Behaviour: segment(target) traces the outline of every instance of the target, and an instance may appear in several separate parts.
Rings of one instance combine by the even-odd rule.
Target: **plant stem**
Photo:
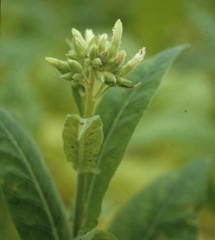
[[[87,179],[87,174],[82,172],[77,172],[76,187],[75,192],[74,205],[73,226],[73,237],[77,237],[81,228],[84,216],[85,208],[85,198]],[[95,102],[94,99],[94,86],[95,78],[93,70],[91,70],[89,76],[89,83],[88,87],[87,100],[85,113],[83,117],[86,118],[92,117]],[[82,167],[82,164],[84,160],[83,157],[83,143],[84,142],[80,141],[79,156],[79,166]]]
[[[93,70],[91,70],[89,76],[89,83],[88,92],[87,101],[86,108],[85,117],[87,118],[92,117],[95,101],[93,96],[94,92],[94,86],[95,78]]]
[[[74,206],[73,231],[73,237],[77,237],[78,235],[79,230],[81,226],[82,218],[84,207],[84,191],[83,191],[85,187],[84,188],[85,182],[85,174],[83,173],[78,173],[77,176],[76,182],[75,197],[74,202],[75,202]]]
[[[96,99],[97,100],[101,95],[104,89],[107,85],[106,85],[103,83],[102,83],[94,97],[94,99]]]

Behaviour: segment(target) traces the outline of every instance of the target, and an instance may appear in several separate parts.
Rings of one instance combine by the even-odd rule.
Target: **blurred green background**
[[[169,47],[185,43],[190,43],[191,47],[184,52],[174,65],[165,78],[158,92],[137,128],[128,148],[127,152],[106,196],[101,217],[101,227],[107,225],[116,210],[130,198],[133,194],[163,173],[171,171],[191,161],[198,159],[214,157],[215,153],[215,33],[215,0],[207,0],[185,1],[179,0],[172,1],[166,0],[101,1],[95,0],[90,1],[76,0],[71,1],[37,0],[9,0],[2,1],[0,67],[0,106],[12,112],[23,124],[33,136],[41,150],[67,207],[70,206],[74,190],[75,174],[70,165],[66,162],[62,149],[61,131],[67,113],[71,114],[77,112],[72,100],[69,83],[58,78],[58,72],[52,68],[43,59],[48,56],[64,59],[69,49],[64,39],[71,37],[71,28],[75,27],[83,32],[85,28],[92,28],[96,34],[106,32],[111,34],[111,29],[118,18],[122,20],[124,28],[122,48],[126,50],[129,58],[137,52],[144,45],[147,49],[147,58]],[[2,197],[0,197],[0,240],[19,240]],[[214,218],[211,212],[205,210],[200,213],[200,239],[215,239]]]

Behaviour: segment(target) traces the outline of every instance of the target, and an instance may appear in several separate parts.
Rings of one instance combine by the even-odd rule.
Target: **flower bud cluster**
[[[93,71],[95,76],[97,80],[109,86],[118,86],[120,87],[131,88],[135,86],[128,86],[132,82],[125,78],[128,73],[132,70],[143,60],[145,53],[145,48],[140,49],[138,53],[129,61],[125,64],[126,52],[123,50],[119,50],[121,42],[122,32],[122,24],[120,20],[117,20],[114,26],[113,30],[113,34],[112,38],[110,42],[108,41],[108,37],[106,33],[99,35],[95,36],[92,30],[86,29],[84,38],[79,31],[74,28],[72,29],[72,33],[73,37],[71,41],[68,40],[71,50],[66,54],[67,60],[63,61],[57,59],[51,58],[45,58],[51,65],[59,70],[62,74],[60,77],[66,80],[70,81],[74,84],[80,84],[86,86],[90,71]]]

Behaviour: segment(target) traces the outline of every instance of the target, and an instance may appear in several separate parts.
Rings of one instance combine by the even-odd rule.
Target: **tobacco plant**
[[[65,121],[62,132],[63,147],[66,159],[74,169],[77,176],[73,207],[69,214],[65,207],[54,183],[33,140],[17,120],[4,110],[0,110],[0,175],[2,192],[21,240],[110,240],[119,239],[123,240],[172,239],[196,239],[197,234],[196,215],[198,209],[205,200],[207,177],[210,161],[200,161],[192,164],[176,172],[164,176],[142,191],[123,208],[115,217],[108,229],[102,230],[98,229],[98,219],[101,212],[102,201],[112,178],[124,155],[126,148],[138,122],[147,108],[161,82],[162,78],[173,62],[185,46],[178,46],[165,51],[148,60],[143,60],[145,53],[145,48],[141,48],[131,60],[126,61],[126,52],[120,48],[122,33],[122,24],[119,19],[114,25],[112,37],[109,41],[107,34],[95,35],[92,30],[87,29],[84,36],[76,29],[72,28],[72,40],[67,40],[70,49],[66,56],[66,61],[48,57],[46,60],[61,73],[60,78],[66,80],[71,89],[79,114],[68,114]],[[72,222],[69,221],[68,215],[72,215]]]

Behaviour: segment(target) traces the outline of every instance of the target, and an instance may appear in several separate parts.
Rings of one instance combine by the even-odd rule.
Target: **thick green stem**
[[[87,174],[82,172],[78,172],[77,175],[74,204],[73,223],[73,237],[77,237],[78,236],[83,222],[85,211],[85,202],[86,198],[85,194],[86,192],[87,178]],[[90,73],[89,78],[89,82],[87,96],[87,100],[85,113],[83,117],[86,118],[92,117],[95,102],[94,99],[94,86],[95,78],[93,70],[91,70]],[[79,166],[82,167],[83,160],[83,147],[82,142],[80,142],[79,155]]]
[[[75,201],[74,207],[73,224],[73,237],[77,237],[81,226],[83,215],[85,195],[84,193],[85,185],[85,173],[78,173],[77,176],[76,183],[75,196],[74,203]]]
[[[95,101],[96,100],[101,96],[103,91],[107,86],[105,83],[102,83],[94,97]]]
[[[91,70],[89,76],[89,83],[88,92],[87,101],[86,108],[85,117],[87,118],[92,117],[95,101],[94,98],[94,86],[95,78],[93,70]]]

